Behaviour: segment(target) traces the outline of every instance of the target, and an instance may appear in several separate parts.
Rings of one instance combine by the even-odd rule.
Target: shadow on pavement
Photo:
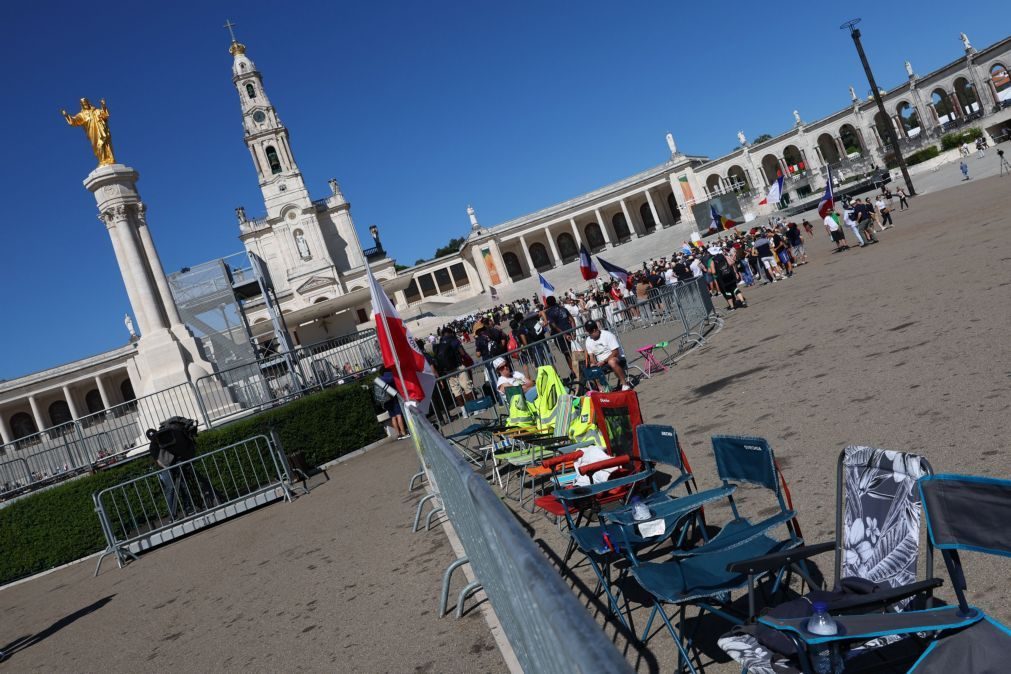
[[[21,637],[0,648],[0,652],[4,652],[5,658],[9,658],[16,653],[31,647],[42,641],[81,618],[90,614],[102,608],[111,601],[115,594],[105,597],[58,620],[45,629],[35,634]]]

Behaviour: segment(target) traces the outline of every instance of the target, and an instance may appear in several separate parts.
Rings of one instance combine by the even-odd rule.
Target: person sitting
[[[528,402],[533,402],[537,397],[537,390],[535,385],[521,372],[512,370],[508,361],[502,357],[494,358],[493,366],[498,376],[496,384],[499,391],[505,393],[506,388],[511,387],[521,387]]]
[[[618,379],[623,391],[631,389],[626,377],[625,368],[625,361],[620,344],[614,334],[607,330],[602,330],[595,321],[590,320],[583,325],[588,336],[586,340],[586,352],[590,365],[599,365],[614,372]]]

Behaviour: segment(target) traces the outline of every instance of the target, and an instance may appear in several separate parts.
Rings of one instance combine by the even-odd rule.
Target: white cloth
[[[694,277],[698,277],[702,276],[703,272],[701,261],[698,259],[694,259],[690,266],[692,272]]]
[[[594,445],[582,448],[582,456],[574,462],[574,467],[577,473],[577,477],[574,484],[581,486],[589,486],[591,483],[591,476],[583,475],[579,474],[580,467],[606,460],[612,458],[603,448]],[[597,470],[592,475],[592,483],[599,483],[607,481],[612,473],[616,468]]]
[[[838,223],[835,220],[831,215],[827,215],[824,219],[824,224],[828,227],[830,231],[837,231],[839,227]]]
[[[588,336],[585,343],[586,351],[594,356],[597,362],[604,362],[604,359],[613,351],[617,350],[619,355],[623,355],[620,345],[614,334],[607,330],[601,329],[599,338],[595,340]]]

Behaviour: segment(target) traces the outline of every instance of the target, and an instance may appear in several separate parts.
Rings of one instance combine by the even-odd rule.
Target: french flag
[[[610,263],[603,259],[602,257],[598,256],[598,260],[602,268],[612,277],[626,284],[629,277],[629,272],[626,270],[616,265]]]
[[[834,210],[834,197],[831,170],[829,167],[828,172],[826,189],[822,199],[818,205],[818,212],[820,217],[824,218]]]
[[[435,384],[435,375],[433,370],[383,289],[376,280],[370,269],[366,265],[366,277],[371,296],[372,306],[383,363],[393,373],[395,386],[402,400],[415,402],[422,415],[427,414],[431,399],[431,393]]]
[[[581,245],[579,251],[579,263],[580,269],[583,279],[588,281],[598,277],[598,272],[593,262],[591,255],[585,247],[585,245]]]
[[[766,198],[759,202],[759,205],[772,204],[778,204],[782,197],[783,192],[784,178],[781,173],[777,177],[776,181],[771,185]]]
[[[539,292],[542,302],[545,301],[547,296],[553,296],[555,293],[555,288],[540,274],[538,274],[539,286]]]

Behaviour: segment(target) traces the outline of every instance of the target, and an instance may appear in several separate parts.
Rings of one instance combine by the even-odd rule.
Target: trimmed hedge
[[[949,133],[942,136],[941,141],[943,150],[948,150],[956,148],[964,143],[971,143],[982,136],[982,130],[977,127],[972,127],[964,131]]]
[[[906,162],[908,166],[915,165],[936,157],[940,154],[940,150],[936,145],[932,145],[913,153],[906,158]]]
[[[139,459],[68,482],[23,498],[0,510],[0,585],[67,563],[104,549],[106,542],[94,509],[92,494],[126,480],[151,472],[153,468],[150,461]],[[308,465],[316,466],[360,448],[383,437],[382,427],[377,421],[370,391],[359,384],[348,384],[304,397],[283,406],[197,435],[198,453],[204,453],[258,434],[267,435],[270,425],[275,426],[287,454],[301,451]]]

